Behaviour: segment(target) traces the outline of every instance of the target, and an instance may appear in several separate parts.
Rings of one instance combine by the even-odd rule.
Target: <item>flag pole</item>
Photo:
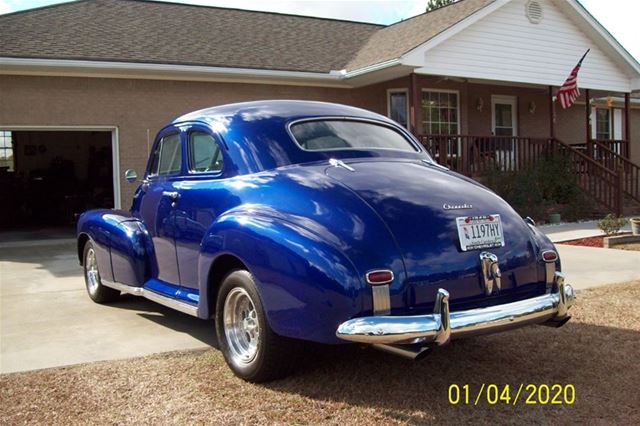
[[[590,51],[590,48],[587,49],[587,50],[581,58],[579,62],[577,63],[581,65],[583,61],[587,55]]]

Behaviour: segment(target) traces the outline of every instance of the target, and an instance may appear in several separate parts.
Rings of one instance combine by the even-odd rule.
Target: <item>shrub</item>
[[[523,216],[528,216],[539,219],[546,219],[549,213],[559,213],[567,220],[583,219],[592,208],[590,201],[584,194],[578,184],[568,158],[561,155],[542,159],[526,170],[512,171],[492,170],[488,175],[487,185],[513,206],[516,211]]]
[[[615,235],[619,233],[621,228],[627,224],[627,220],[622,217],[616,217],[612,214],[608,214],[607,216],[598,222],[598,227],[608,236]]]

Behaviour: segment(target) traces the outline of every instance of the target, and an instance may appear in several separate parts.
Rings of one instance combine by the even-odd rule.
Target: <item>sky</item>
[[[428,0],[264,0],[260,1],[252,0],[174,0],[174,2],[278,12],[385,24],[391,24],[424,12]],[[640,0],[579,0],[586,8],[636,59],[640,61],[640,38],[637,27],[640,14]],[[0,0],[0,14],[7,13],[64,2],[64,0]]]

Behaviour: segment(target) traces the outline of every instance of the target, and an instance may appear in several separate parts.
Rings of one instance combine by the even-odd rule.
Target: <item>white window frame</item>
[[[407,118],[406,129],[410,131],[411,121],[410,104],[409,97],[409,93],[408,88],[392,88],[386,90],[387,96],[387,117],[391,119],[391,95],[395,93],[404,93],[406,96],[406,116]]]
[[[495,128],[496,119],[495,112],[495,104],[508,104],[512,106],[512,119],[513,137],[518,137],[519,133],[518,124],[518,100],[517,96],[503,95],[491,95],[491,115],[492,119],[491,128],[493,134],[496,135]]]
[[[422,118],[422,112],[423,114],[422,105],[423,96],[424,92],[452,93],[456,94],[457,102],[456,101],[457,131],[458,135],[462,134],[460,124],[461,117],[460,116],[460,91],[458,90],[445,89],[433,88],[421,88],[421,96],[419,102],[419,121],[419,127],[418,127],[420,131],[424,130],[424,122]]]
[[[14,150],[15,146],[13,142],[13,135],[12,131],[8,130],[0,129],[0,139],[4,140],[5,144],[7,142],[7,138],[10,142],[10,147],[0,147],[0,151],[6,156],[8,150],[9,152],[10,150],[12,159],[11,161],[12,165],[10,166],[11,171],[15,171],[16,156]],[[8,135],[4,134],[8,132]]]

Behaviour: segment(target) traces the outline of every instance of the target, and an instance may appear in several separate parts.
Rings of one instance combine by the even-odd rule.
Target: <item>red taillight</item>
[[[371,271],[366,274],[366,279],[368,284],[374,285],[378,285],[387,284],[393,281],[394,276],[392,271],[388,270],[374,270],[376,271]]]
[[[547,250],[549,251],[545,251],[542,253],[542,257],[545,262],[554,262],[557,260],[558,256],[556,252],[551,250]]]

